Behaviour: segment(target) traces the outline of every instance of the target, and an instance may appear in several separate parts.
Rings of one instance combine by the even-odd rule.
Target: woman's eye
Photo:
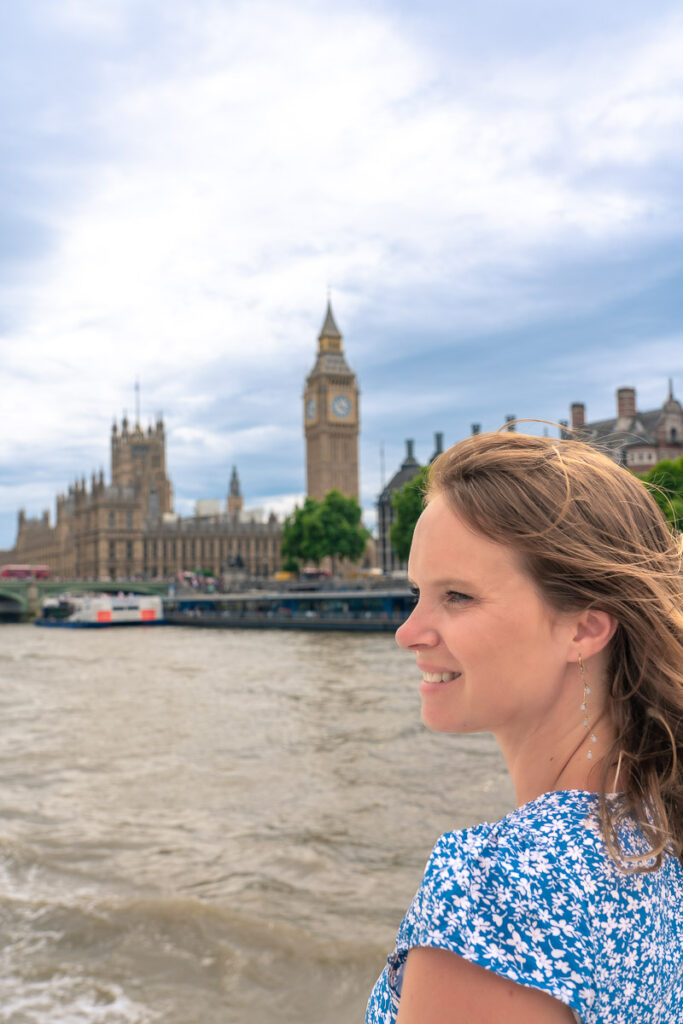
[[[446,594],[446,599],[448,603],[458,604],[466,601],[470,600],[470,596],[460,592],[452,591],[448,591]]]

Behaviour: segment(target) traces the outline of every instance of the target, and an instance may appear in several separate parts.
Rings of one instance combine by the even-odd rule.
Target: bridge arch
[[[0,621],[18,621],[28,610],[28,597],[26,593],[0,586]]]

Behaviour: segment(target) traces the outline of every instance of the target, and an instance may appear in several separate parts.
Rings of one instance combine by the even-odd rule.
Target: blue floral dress
[[[510,980],[544,991],[571,1007],[576,1018],[584,1024],[674,1024],[683,1022],[683,871],[679,861],[669,856],[656,872],[624,873],[607,853],[597,820],[598,796],[581,790],[547,793],[496,822],[445,834],[434,847],[419,889],[399,929],[396,946],[370,997],[365,1024],[395,1024],[405,962],[410,948],[424,946],[447,949]],[[622,848],[626,854],[642,851],[644,839],[634,823],[624,825],[621,835]]]

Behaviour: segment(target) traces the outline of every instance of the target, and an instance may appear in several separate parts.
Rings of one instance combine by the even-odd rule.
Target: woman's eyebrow
[[[470,588],[475,585],[463,577],[451,576],[427,581],[430,587],[450,589],[461,588]],[[414,586],[418,586],[413,581],[409,579],[409,583]]]

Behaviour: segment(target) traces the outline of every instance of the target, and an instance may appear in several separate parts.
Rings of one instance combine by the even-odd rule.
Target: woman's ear
[[[612,638],[617,628],[617,621],[611,613],[595,608],[589,608],[580,613],[575,622],[575,632],[571,642],[575,650],[575,657],[571,660],[578,660],[579,651],[584,658],[588,658],[602,651],[608,644]]]

